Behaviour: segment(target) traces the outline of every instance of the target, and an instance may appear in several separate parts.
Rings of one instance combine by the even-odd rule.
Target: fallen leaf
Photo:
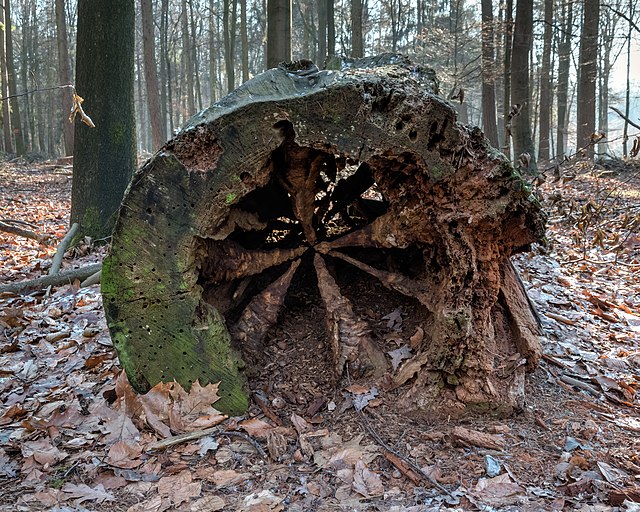
[[[384,495],[384,488],[380,476],[376,473],[369,470],[361,460],[356,462],[354,470],[352,487],[354,491],[366,498],[378,497]]]
[[[77,504],[79,504],[85,501],[95,501],[98,503],[102,503],[106,501],[116,501],[116,498],[112,494],[107,492],[102,485],[99,484],[92,488],[85,484],[77,484],[67,483],[62,487],[62,491],[65,495],[65,499],[75,499]]]

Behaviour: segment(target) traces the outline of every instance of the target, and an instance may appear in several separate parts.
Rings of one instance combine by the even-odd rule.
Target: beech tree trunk
[[[599,0],[585,0],[583,8],[583,22],[580,43],[579,70],[577,97],[576,130],[576,145],[577,149],[585,148],[585,156],[592,159],[594,155],[594,148],[590,144],[592,135],[596,129],[596,87],[599,25]]]
[[[482,17],[482,110],[483,128],[486,136],[494,147],[498,147],[498,139],[496,113],[495,76],[494,28],[492,0],[482,0],[481,5]]]
[[[434,73],[393,54],[343,62],[349,73],[326,72],[303,60],[260,74],[198,116],[137,172],[120,211],[110,251],[102,267],[102,294],[115,348],[133,386],[141,392],[160,381],[176,380],[188,388],[193,382],[220,382],[218,407],[229,414],[241,414],[248,405],[246,374],[269,365],[265,351],[275,341],[271,329],[286,315],[298,315],[317,328],[323,309],[328,367],[337,386],[348,369],[349,379],[378,386],[400,410],[427,415],[449,415],[470,410],[509,412],[523,404],[525,371],[534,367],[541,354],[541,331],[509,257],[544,236],[544,218],[539,205],[508,160],[491,147],[481,131],[458,125],[453,107],[439,96]],[[413,327],[406,360],[396,369],[387,354],[399,346],[372,333],[375,326],[386,322],[373,311],[384,301],[402,301],[404,314],[394,317]],[[302,291],[307,298],[302,312],[288,298]],[[306,344],[306,338],[289,342]]]
[[[544,7],[545,5],[544,17],[545,23],[544,27],[542,65],[540,79],[540,94],[539,137],[538,160],[546,163],[550,157],[550,131],[551,109],[551,56],[552,50],[551,45],[552,41],[553,19],[553,0],[545,0]]]

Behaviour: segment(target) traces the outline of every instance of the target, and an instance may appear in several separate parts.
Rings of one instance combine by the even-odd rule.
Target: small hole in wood
[[[414,142],[417,140],[417,131],[414,129],[412,129],[409,133],[409,139]]]

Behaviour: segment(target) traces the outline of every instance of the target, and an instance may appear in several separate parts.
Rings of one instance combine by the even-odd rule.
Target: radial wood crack
[[[306,78],[275,68],[253,79],[197,117],[138,172],[123,203],[101,279],[105,308],[116,351],[133,384],[140,392],[161,380],[176,380],[187,387],[193,382],[220,382],[222,411],[238,415],[248,407],[244,367],[248,362],[258,368],[272,364],[266,355],[274,344],[282,348],[309,342],[286,334],[281,327],[287,319],[314,332],[326,324],[321,341],[331,355],[331,382],[337,386],[347,364],[351,375],[393,393],[393,404],[426,415],[448,414],[453,410],[492,410],[509,412],[523,405],[525,375],[539,361],[541,329],[508,258],[544,237],[544,216],[537,201],[511,164],[489,145],[479,129],[458,125],[453,108],[438,96],[434,73],[395,56],[361,60],[341,72],[322,71]],[[405,345],[415,354],[394,372],[387,353]],[[393,303],[397,309],[394,322],[382,320]],[[403,330],[405,325],[424,334],[417,339]]]

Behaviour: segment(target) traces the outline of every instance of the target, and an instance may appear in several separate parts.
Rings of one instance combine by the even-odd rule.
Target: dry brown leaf
[[[158,482],[158,491],[161,496],[169,499],[173,505],[177,506],[191,500],[191,498],[199,496],[201,493],[202,481],[193,482],[190,470],[184,470],[177,474],[161,478]]]
[[[366,498],[378,497],[384,495],[384,487],[379,475],[369,470],[361,460],[356,462],[354,470],[352,487],[354,491]]]
[[[124,469],[131,469],[139,467],[144,462],[139,458],[142,452],[142,449],[140,445],[132,443],[130,444],[123,441],[119,441],[110,447],[106,460],[111,466]]]
[[[102,485],[97,485],[93,488],[85,484],[77,484],[67,483],[63,486],[62,491],[64,494],[64,499],[75,499],[76,504],[79,504],[85,501],[95,501],[98,503],[102,503],[106,501],[116,501],[116,498],[110,493],[106,492]]]
[[[242,422],[237,426],[249,434],[250,436],[262,439],[266,438],[267,434],[275,428],[268,423],[258,418],[253,417]]]

